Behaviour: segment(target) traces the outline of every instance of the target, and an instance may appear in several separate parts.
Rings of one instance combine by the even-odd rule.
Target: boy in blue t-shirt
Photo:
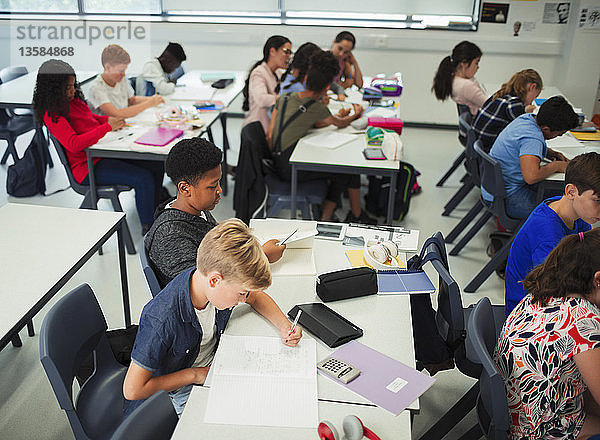
[[[219,339],[230,317],[233,307],[241,303],[246,303],[275,326],[280,332],[283,344],[296,347],[302,335],[302,330],[297,326],[291,332],[291,324],[270,296],[263,291],[272,281],[269,262],[258,241],[240,219],[230,219],[219,224],[210,230],[201,241],[197,254],[196,266],[183,271],[144,307],[140,318],[138,331],[131,356],[132,361],[128,369],[123,386],[124,397],[130,401],[125,404],[125,413],[129,414],[142,401],[160,390],[168,391],[177,414],[181,413],[194,384],[203,384],[210,368]]]
[[[568,161],[563,155],[547,147],[546,141],[561,135],[578,125],[578,117],[569,103],[562,96],[555,96],[545,101],[540,108],[537,115],[525,114],[518,117],[509,124],[498,136],[491,149],[489,154],[501,164],[506,194],[506,209],[509,216],[519,219],[526,218],[536,205],[537,195],[537,189],[533,185],[544,180],[551,175],[557,172],[564,172]],[[489,202],[493,202],[493,196],[482,188],[482,197]],[[549,164],[540,165],[544,157],[553,161]]]
[[[529,216],[517,234],[511,246],[505,273],[505,310],[507,316],[526,294],[521,282],[534,267],[544,261],[546,257],[564,236],[586,231],[591,228],[590,224],[600,221],[600,154],[592,152],[575,157],[566,167],[564,196],[546,200],[537,206]]]

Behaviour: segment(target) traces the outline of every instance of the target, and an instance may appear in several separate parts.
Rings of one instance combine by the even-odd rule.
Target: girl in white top
[[[276,102],[277,94],[275,89],[280,80],[280,76],[276,75],[278,70],[286,69],[292,55],[291,44],[290,40],[284,36],[276,35],[270,37],[266,42],[263,48],[263,59],[259,61],[253,66],[247,79],[243,90],[244,100],[242,109],[247,112],[243,125],[256,121],[260,121],[265,132],[268,133],[270,118],[269,111]]]
[[[134,96],[134,92],[125,75],[126,70],[131,61],[129,54],[119,45],[114,44],[108,46],[103,50],[101,58],[104,69],[104,72],[93,80],[88,93],[88,101],[93,110],[99,113],[110,116],[124,118],[132,117],[148,108],[164,103],[164,99],[158,95],[146,97],[140,96]]]
[[[482,53],[478,46],[468,41],[463,41],[454,47],[451,55],[444,58],[441,62],[435,75],[433,83],[432,90],[438,100],[444,101],[449,97],[458,104],[467,105],[472,115],[475,116],[480,107],[484,104],[488,97],[482,87],[474,78],[475,74],[479,67],[479,63]]]

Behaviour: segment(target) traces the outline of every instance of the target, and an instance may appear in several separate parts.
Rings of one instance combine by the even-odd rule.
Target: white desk
[[[2,281],[0,289],[0,351],[11,339],[14,346],[20,346],[18,332],[27,324],[32,337],[31,319],[66,283],[93,254],[117,231],[118,250],[125,321],[126,325],[131,324],[126,266],[122,235],[125,213],[61,208],[10,203],[0,207],[0,266],[2,270]]]

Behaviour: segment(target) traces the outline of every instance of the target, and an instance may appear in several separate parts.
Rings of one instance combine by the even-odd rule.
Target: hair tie
[[[579,232],[579,234],[578,232],[579,237],[581,243],[584,239],[584,234],[583,232]]]

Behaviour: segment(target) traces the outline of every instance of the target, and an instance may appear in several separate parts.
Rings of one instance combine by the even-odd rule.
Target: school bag
[[[9,166],[7,172],[7,184],[6,182],[7,193],[15,197],[29,197],[38,194],[44,194],[46,189],[45,183],[46,169],[46,163],[42,158],[41,149],[46,147],[47,143],[41,130],[36,130],[34,135],[22,158],[18,159],[14,164]]]
[[[412,192],[411,190],[416,182],[415,170],[413,166],[406,162],[400,161],[400,172],[398,173],[393,212],[393,219],[400,221],[405,217],[409,209]],[[365,197],[366,209],[371,213],[377,216],[386,216],[387,212],[388,200],[390,184],[390,178],[386,176],[368,176],[368,192]]]

